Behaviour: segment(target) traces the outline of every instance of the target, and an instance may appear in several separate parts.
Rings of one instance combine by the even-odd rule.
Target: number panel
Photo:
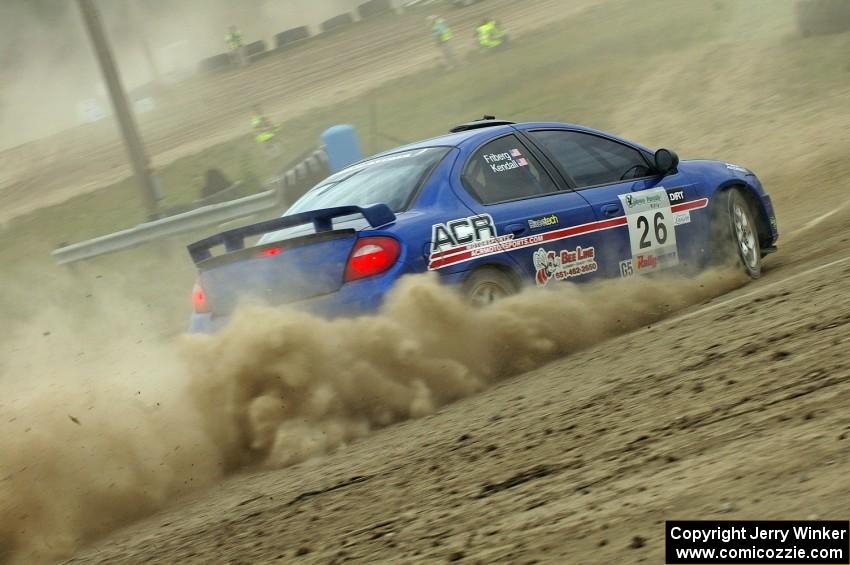
[[[619,195],[626,216],[632,257],[626,266],[621,264],[621,276],[628,276],[670,267],[678,264],[678,250],[673,222],[673,214],[665,188],[659,187],[651,189]]]

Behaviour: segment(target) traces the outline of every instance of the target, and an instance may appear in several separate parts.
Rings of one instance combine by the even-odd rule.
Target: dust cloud
[[[5,430],[0,436],[0,562],[27,563],[67,556],[84,543],[165,506],[169,500],[247,466],[279,468],[308,459],[395,422],[426,415],[447,404],[480,391],[497,382],[614,335],[652,322],[682,307],[718,294],[742,283],[740,276],[714,271],[688,279],[656,278],[585,285],[562,284],[546,290],[528,290],[485,308],[472,308],[429,275],[408,277],[392,292],[379,315],[331,321],[293,310],[252,306],[239,311],[226,329],[214,336],[184,336],[178,344],[140,343],[129,327],[105,339],[104,332],[77,335],[77,347],[97,335],[99,352],[88,361],[73,357],[74,346],[49,354],[49,346],[22,348],[35,357],[23,362],[6,362],[0,381],[0,420]]]
[[[198,412],[192,410],[182,366],[174,348],[156,339],[142,324],[145,308],[114,299],[89,306],[88,317],[52,306],[5,338],[0,349],[0,506],[0,563],[24,563],[45,562],[70,555],[79,545],[163,506],[169,498],[210,483],[223,475],[215,462],[218,452],[203,432]],[[105,314],[111,303],[112,318]]]

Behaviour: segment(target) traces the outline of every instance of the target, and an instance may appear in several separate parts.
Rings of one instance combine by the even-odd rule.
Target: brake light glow
[[[353,248],[347,264],[344,281],[348,282],[380,274],[386,271],[396,263],[400,254],[400,246],[397,240],[390,237],[377,236],[373,237],[365,237],[358,240]]]
[[[269,248],[262,251],[255,253],[255,257],[261,258],[262,257],[267,257],[279,255],[282,251],[282,249],[278,247],[272,247],[274,248]]]
[[[206,294],[200,283],[200,280],[196,280],[192,292],[192,301],[193,307],[196,313],[208,313],[210,310],[207,300]]]

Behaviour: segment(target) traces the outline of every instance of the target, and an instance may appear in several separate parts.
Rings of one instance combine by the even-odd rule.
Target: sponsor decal
[[[551,280],[565,280],[575,277],[582,276],[597,271],[598,267],[594,247],[583,248],[579,245],[573,250],[548,251],[542,248],[538,249],[533,255],[533,262],[536,272],[535,278],[537,286],[544,286]]]
[[[494,173],[499,173],[518,168],[528,166],[528,162],[519,149],[512,149],[508,152],[483,154],[482,157]]]
[[[658,265],[658,261],[656,255],[639,255],[635,257],[634,262],[635,267],[638,272],[642,271],[651,270],[655,269]]]
[[[725,163],[726,168],[730,170],[747,174],[753,174],[749,170],[743,167],[730,163]]]
[[[671,251],[666,253],[657,255],[653,254],[639,255],[632,259],[620,262],[620,268],[621,276],[625,277],[633,275],[652,271],[665,268],[674,265],[678,262],[678,255],[676,251]]]
[[[443,224],[436,224],[432,226],[432,233],[431,240],[433,253],[463,245],[483,242],[496,238],[496,229],[492,217],[488,214],[484,214],[453,220]]]
[[[537,229],[557,225],[559,224],[559,219],[557,215],[553,214],[543,217],[531,219],[528,220],[528,225],[530,229]]]
[[[638,272],[645,272],[664,268],[678,264],[678,252],[674,250],[655,255],[643,256],[637,256],[635,265]]]
[[[328,178],[326,182],[330,181],[338,176],[343,177],[350,175],[352,172],[383,163],[406,159],[419,155],[427,151],[428,148],[393,154],[352,165],[343,169],[334,175]]]
[[[679,261],[678,253],[677,249],[666,253],[660,254],[656,256],[657,263],[660,268],[665,268],[669,266],[677,265]]]
[[[669,200],[670,204],[674,204],[685,201],[685,194],[684,189],[680,188],[673,188],[671,189],[667,189],[667,193]]]
[[[514,234],[498,235],[491,217],[487,214],[456,220],[442,224],[435,224],[432,228],[432,245],[428,266],[428,270],[435,270],[470,261],[482,257],[545,244],[581,235],[622,227],[629,227],[631,239],[631,226],[628,216],[620,216],[608,219],[553,229],[544,232],[515,239]],[[675,213],[705,208],[708,204],[707,197],[670,206],[668,201],[666,205]],[[666,235],[659,221],[658,235]],[[463,244],[458,239],[469,242]],[[655,226],[651,232],[655,235]]]
[[[690,211],[685,211],[683,212],[679,212],[674,214],[673,218],[673,222],[674,226],[677,226],[685,224],[689,224],[691,221]]]
[[[627,211],[633,209],[655,209],[662,208],[669,205],[669,200],[663,192],[663,187],[640,193],[631,193],[620,196],[624,207]]]

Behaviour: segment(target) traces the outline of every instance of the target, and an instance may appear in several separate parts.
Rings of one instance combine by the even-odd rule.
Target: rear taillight
[[[376,275],[385,272],[396,263],[400,254],[400,246],[397,240],[390,237],[377,237],[365,237],[358,240],[353,248],[346,268],[344,281],[348,282]]]
[[[282,253],[282,249],[278,247],[271,247],[273,248],[268,248],[256,253],[255,256],[259,258],[266,257],[270,257],[278,255]]]
[[[194,311],[197,313],[208,313],[210,310],[207,300],[206,294],[200,283],[200,280],[196,280],[192,292],[192,300]]]

